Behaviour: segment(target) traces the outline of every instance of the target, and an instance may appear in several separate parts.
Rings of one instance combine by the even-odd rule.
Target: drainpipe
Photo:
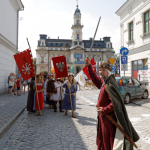
[[[16,44],[17,50],[18,52],[18,43],[19,31],[19,11],[23,11],[24,10],[24,6],[22,10],[18,10],[17,13],[17,39]],[[16,74],[18,74],[18,68],[16,64]]]

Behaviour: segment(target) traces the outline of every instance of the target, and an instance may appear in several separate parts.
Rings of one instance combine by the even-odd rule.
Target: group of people
[[[133,150],[133,144],[136,148],[135,142],[139,140],[139,137],[137,133],[129,119],[122,97],[119,90],[117,82],[116,82],[114,74],[111,74],[112,69],[109,63],[103,62],[100,64],[99,69],[100,76],[97,76],[93,70],[89,57],[86,58],[87,67],[91,80],[100,91],[96,107],[97,107],[98,118],[97,129],[97,139],[96,141],[98,150]],[[44,109],[44,102],[49,105],[48,108],[53,108],[55,113],[57,110],[57,102],[59,102],[59,111],[63,113],[65,109],[65,115],[68,115],[68,110],[72,110],[72,117],[76,118],[75,114],[76,106],[76,100],[77,84],[74,80],[74,75],[69,73],[67,81],[63,78],[59,79],[51,74],[48,77],[44,76],[44,81],[42,80],[42,76],[40,73],[37,77],[37,81],[35,82],[33,77],[30,86],[30,91],[28,96],[27,107],[28,111],[36,112],[36,115],[42,115],[41,110]]]
[[[36,77],[36,82],[34,76],[31,80],[30,86],[30,90],[28,95],[27,106],[27,111],[30,112],[36,112],[36,115],[42,115],[42,110],[44,109],[44,105],[47,104],[49,109],[54,109],[54,112],[57,112],[57,103],[59,103],[59,111],[63,113],[65,109],[65,115],[68,115],[68,110],[71,110],[72,112],[72,117],[75,118],[76,118],[75,114],[76,106],[76,100],[77,84],[74,79],[74,74],[68,74],[68,79],[64,78],[57,78],[56,75],[50,74],[48,76],[40,74],[39,73]]]
[[[20,76],[22,75],[15,75],[14,73],[10,73],[10,75],[9,75],[7,80],[8,86],[8,93],[12,96],[17,94],[17,96],[22,96],[20,94],[24,88],[24,94],[27,94],[25,93],[26,87],[27,85],[28,87],[28,93],[30,89],[30,79],[26,80],[22,80],[24,79]],[[14,91],[14,95],[13,93]]]

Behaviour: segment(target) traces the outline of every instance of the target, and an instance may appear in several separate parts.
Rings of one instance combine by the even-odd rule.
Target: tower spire
[[[77,9],[78,7],[78,0],[76,0],[77,2]]]

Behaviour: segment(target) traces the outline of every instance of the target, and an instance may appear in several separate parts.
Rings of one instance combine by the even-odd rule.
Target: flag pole
[[[100,16],[97,26],[94,36],[92,42],[89,53],[89,57],[90,56],[93,45],[97,32],[101,18],[101,16]]]
[[[38,93],[36,93],[37,97],[37,99],[39,110],[39,111],[41,115],[40,105],[39,104]],[[30,44],[29,43],[28,38],[26,38],[27,40],[28,45],[30,50],[31,50]],[[35,84],[36,82],[36,74],[35,76]],[[37,90],[37,84],[36,86],[36,92]]]

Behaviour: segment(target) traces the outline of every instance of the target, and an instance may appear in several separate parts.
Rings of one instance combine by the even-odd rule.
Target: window
[[[77,39],[79,39],[79,34],[77,34]]]
[[[148,59],[144,59],[144,69],[148,69]]]
[[[44,46],[44,42],[42,42],[42,46]]]
[[[44,57],[41,57],[41,62],[44,62]]]
[[[133,39],[133,22],[129,24],[129,40],[132,41]]]
[[[133,79],[134,83],[135,86],[139,86],[141,84],[135,79]]]
[[[133,81],[131,80],[133,79],[127,79],[128,85],[134,85]]]
[[[148,59],[140,59],[142,60],[137,60],[132,62],[133,69],[134,71],[137,70],[148,70]]]
[[[77,25],[79,25],[79,20],[77,20]]]
[[[41,51],[44,52],[44,50]]]
[[[145,13],[144,16],[144,22],[145,32],[146,34],[150,33],[150,11],[149,11]]]
[[[142,60],[138,60],[138,70],[143,69],[143,61]]]

